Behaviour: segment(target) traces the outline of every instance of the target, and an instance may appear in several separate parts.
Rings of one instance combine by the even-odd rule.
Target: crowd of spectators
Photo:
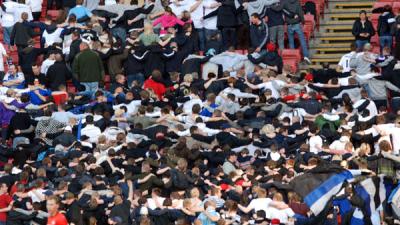
[[[350,200],[354,194],[349,187],[332,203],[326,203],[327,214],[323,219],[313,214],[300,195],[288,187],[293,179],[324,163],[337,164],[344,169],[359,170],[368,176],[383,175],[387,186],[394,189],[398,179],[400,140],[400,59],[393,56],[392,45],[382,23],[389,21],[394,30],[400,30],[400,19],[383,19],[379,31],[382,43],[382,54],[372,54],[369,41],[374,31],[362,11],[352,31],[357,38],[350,53],[344,55],[334,70],[325,64],[322,69],[298,73],[282,62],[280,52],[285,46],[285,26],[287,24],[288,48],[295,48],[295,33],[305,62],[310,64],[307,42],[302,29],[303,11],[299,0],[262,0],[248,2],[239,0],[188,0],[167,2],[148,0],[144,2],[105,0],[50,0],[46,4],[41,0],[18,0],[18,2],[6,1],[1,4],[3,43],[0,44],[0,65],[1,76],[0,97],[1,144],[0,151],[0,225],[46,224],[51,225],[140,225],[306,224],[354,224],[345,220],[355,207]],[[376,225],[393,222],[396,216],[386,202],[363,223]],[[40,11],[48,9],[60,9],[57,20]],[[238,53],[237,49],[245,49],[246,54]],[[16,52],[17,59],[10,57]]]

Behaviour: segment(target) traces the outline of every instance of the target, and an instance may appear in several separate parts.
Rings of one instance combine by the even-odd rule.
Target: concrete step
[[[352,33],[350,32],[317,32],[319,33],[315,34],[315,37],[345,37],[352,36]]]
[[[333,58],[312,58],[311,60],[314,64],[323,63],[333,63],[331,64],[335,63],[337,64],[339,62],[340,58],[339,59]]]
[[[359,18],[359,13],[339,13],[341,14],[337,13],[339,14],[331,14],[327,16],[335,20],[350,20],[354,21],[357,18]]]
[[[350,47],[350,43],[321,43],[317,44],[315,44],[315,46],[311,47],[315,49],[316,48],[345,48]]]
[[[355,40],[354,36],[342,37],[336,37],[332,36],[334,37],[324,37],[318,38],[322,41],[328,41],[332,42],[337,41],[353,41]]]
[[[374,1],[369,1],[359,2],[352,1],[348,2],[338,3],[335,4],[335,8],[357,8],[372,7],[374,3]]]
[[[320,48],[316,48],[312,49],[315,50],[321,53],[329,53],[330,55],[330,52],[348,52],[350,51],[350,47],[334,48],[324,48],[318,47]]]
[[[346,8],[342,9],[336,8],[333,7],[333,8],[327,10],[329,11],[325,12],[325,15],[333,14],[348,13],[359,13],[360,10],[364,10],[368,13],[370,13],[372,12],[372,8],[371,7],[361,8],[354,9],[352,8]]]
[[[337,26],[341,25],[339,26],[346,25],[353,25],[354,21],[350,20],[329,20],[331,21],[327,21],[326,23],[319,25],[322,26],[331,26],[336,25],[334,26],[339,25]]]
[[[316,53],[318,54],[314,54],[312,58],[314,59],[321,58],[325,59],[326,58],[332,58],[339,59],[344,55],[342,54],[330,54],[332,53],[326,54],[320,54]]]
[[[327,26],[324,26],[324,30],[325,28],[328,32],[345,31],[351,32],[353,25],[339,25],[333,26],[335,25],[331,25]]]

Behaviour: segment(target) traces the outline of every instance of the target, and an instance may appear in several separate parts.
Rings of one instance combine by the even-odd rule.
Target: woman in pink
[[[166,7],[165,9],[165,13],[154,21],[153,24],[153,26],[155,26],[159,24],[161,24],[161,29],[160,34],[167,34],[167,30],[169,27],[173,27],[177,24],[181,25],[182,27],[185,23],[185,22],[176,17],[174,13],[172,11],[170,7]],[[187,22],[191,23],[191,21],[187,21],[186,24]]]

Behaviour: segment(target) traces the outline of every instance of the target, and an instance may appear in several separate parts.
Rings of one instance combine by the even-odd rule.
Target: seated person
[[[7,87],[12,88],[23,89],[25,84],[25,80],[24,75],[22,72],[19,72],[16,66],[17,65],[12,64],[11,66],[10,64],[8,71],[5,75],[3,79],[3,85]]]

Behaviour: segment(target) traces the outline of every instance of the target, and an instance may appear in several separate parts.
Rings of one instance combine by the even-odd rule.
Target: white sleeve
[[[187,129],[183,131],[179,131],[178,130],[177,135],[181,137],[184,136],[189,136],[190,134],[190,129]]]

